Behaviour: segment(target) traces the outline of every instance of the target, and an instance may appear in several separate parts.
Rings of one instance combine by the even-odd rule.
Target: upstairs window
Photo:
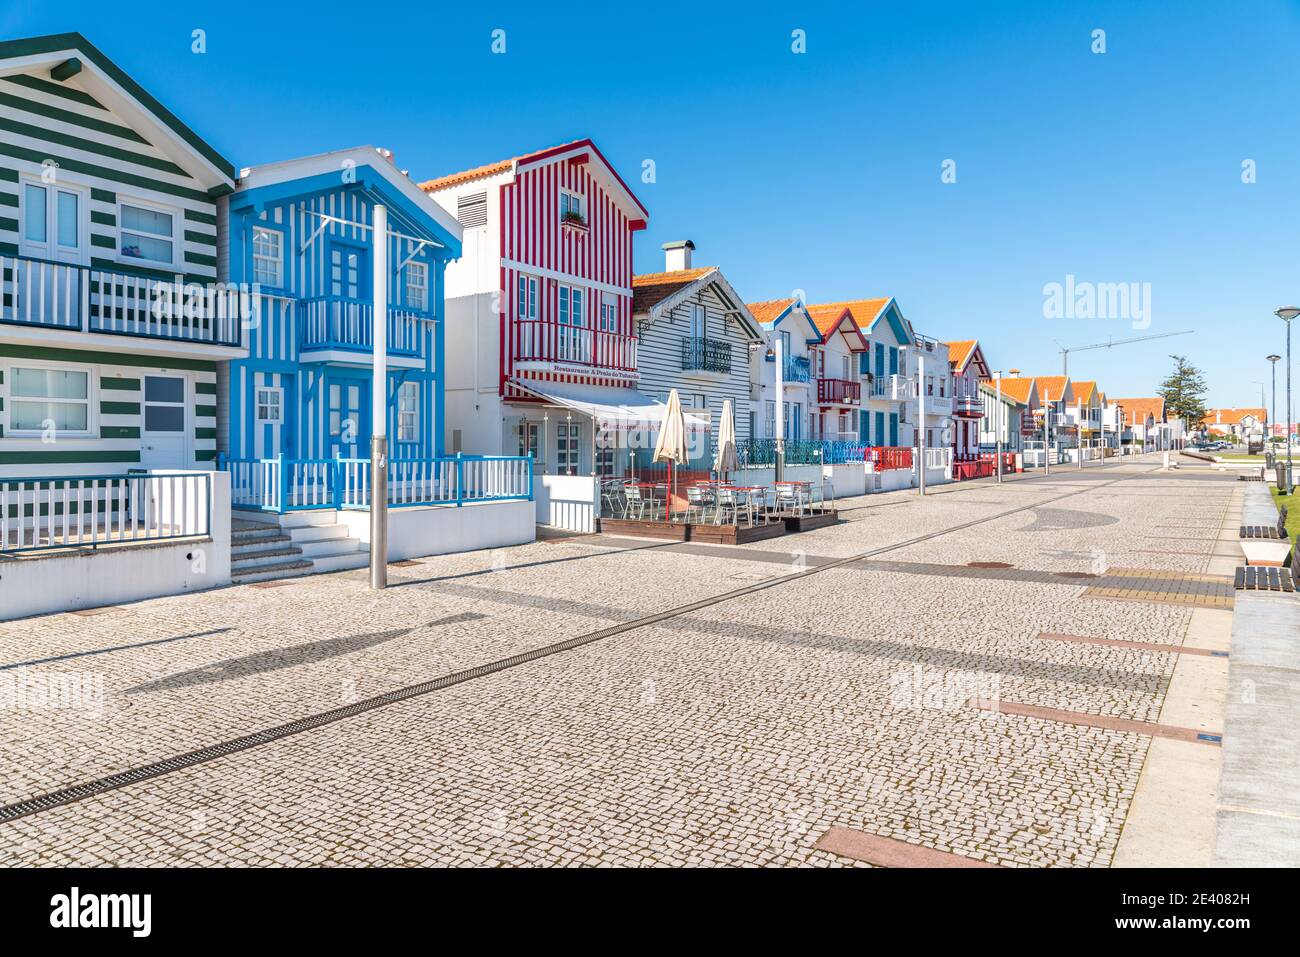
[[[601,332],[613,332],[617,331],[617,304],[603,299],[600,304],[599,327]]]
[[[518,280],[517,316],[521,320],[536,320],[538,316],[537,307],[538,280],[534,277],[521,275]]]
[[[422,312],[428,312],[428,267],[426,263],[410,262],[404,267],[405,277],[405,297],[407,307],[412,310]]]
[[[253,235],[253,274],[254,282],[268,287],[283,288],[283,234],[277,230],[254,226]]]
[[[277,386],[270,388],[257,388],[256,393],[256,418],[258,422],[277,423],[282,422],[282,404],[283,390]]]
[[[119,253],[122,258],[171,266],[175,261],[175,217],[172,213],[122,202],[119,209]]]
[[[570,222],[585,226],[586,221],[582,196],[567,190],[561,190],[560,197],[560,217],[562,222]]]

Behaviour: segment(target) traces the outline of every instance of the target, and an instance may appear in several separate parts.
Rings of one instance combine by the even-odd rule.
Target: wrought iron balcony
[[[732,368],[731,345],[727,341],[693,337],[682,339],[682,371],[695,370],[720,373],[730,373]]]

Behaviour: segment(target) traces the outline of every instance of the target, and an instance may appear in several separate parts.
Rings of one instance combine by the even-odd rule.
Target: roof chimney
[[[665,252],[665,271],[672,272],[690,269],[692,265],[692,252],[696,246],[690,240],[666,242],[662,247]]]

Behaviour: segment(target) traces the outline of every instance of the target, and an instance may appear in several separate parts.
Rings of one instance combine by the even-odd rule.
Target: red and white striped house
[[[436,202],[457,217],[464,229],[463,256],[446,269],[446,387],[447,433],[451,451],[484,454],[533,454],[539,473],[590,474],[595,471],[598,425],[655,404],[637,392],[637,334],[632,315],[633,234],[646,227],[648,212],[591,140],[585,139],[437,178],[419,185]]]
[[[964,461],[978,457],[980,450],[979,428],[984,412],[984,401],[979,383],[992,377],[990,369],[977,340],[946,342],[952,379],[953,448],[955,461]]]

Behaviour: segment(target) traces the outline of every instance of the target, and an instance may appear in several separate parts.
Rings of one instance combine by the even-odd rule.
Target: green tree
[[[1207,389],[1202,371],[1190,363],[1184,355],[1170,355],[1175,363],[1175,369],[1161,384],[1158,393],[1165,403],[1167,417],[1184,419],[1189,429],[1195,429],[1207,414],[1205,395]]]

